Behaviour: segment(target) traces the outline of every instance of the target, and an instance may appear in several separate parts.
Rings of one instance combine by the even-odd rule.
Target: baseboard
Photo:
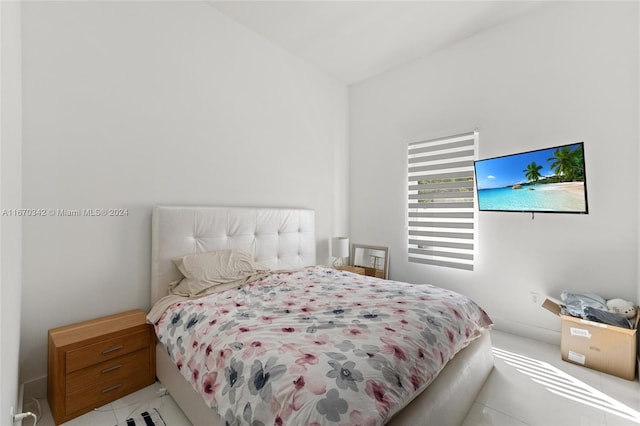
[[[43,376],[20,384],[19,390],[18,413],[33,412],[37,417],[39,423],[43,414],[42,409],[42,404],[37,400],[42,400],[47,398],[47,376]],[[32,420],[30,418],[25,424],[23,419],[19,421],[19,425],[30,425]]]
[[[554,330],[533,326],[532,325],[516,321],[510,318],[509,319],[505,319],[495,316],[491,316],[494,323],[494,329],[508,333],[544,342],[555,345],[560,346],[560,330]]]
[[[24,383],[19,385],[18,402],[17,408],[16,410],[11,412],[10,414],[12,415],[14,414],[23,412],[24,404]]]
[[[40,399],[47,399],[47,375],[34,379],[28,381],[21,384],[21,388],[25,389],[24,390],[23,397],[23,402],[22,407],[24,404],[24,402],[30,402],[33,398]]]

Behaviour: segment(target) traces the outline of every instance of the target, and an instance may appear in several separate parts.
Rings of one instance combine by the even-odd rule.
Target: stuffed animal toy
[[[623,316],[628,319],[633,319],[636,315],[636,308],[632,302],[623,299],[617,298],[615,299],[611,299],[606,302],[606,305],[609,311]]]

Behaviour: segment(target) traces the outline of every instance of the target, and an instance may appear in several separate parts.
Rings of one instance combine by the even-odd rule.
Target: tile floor
[[[622,379],[564,362],[560,358],[559,347],[497,331],[493,331],[492,336],[495,358],[495,367],[462,426],[585,426],[589,425],[622,426],[640,424],[640,383]],[[161,385],[157,383],[64,424],[64,426],[112,426],[125,421],[128,415],[156,407],[168,426],[190,426],[189,422],[170,396],[157,396]],[[38,421],[38,426],[53,426],[53,421],[45,399],[39,398],[44,416]],[[26,419],[22,426],[31,426],[32,420]]]

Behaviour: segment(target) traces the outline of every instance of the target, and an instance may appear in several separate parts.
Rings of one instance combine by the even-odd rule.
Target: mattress
[[[311,267],[292,272],[271,274],[237,289],[172,304],[154,325],[167,357],[208,406],[214,408],[222,420],[229,423],[298,424],[384,424],[429,386],[453,357],[491,326],[491,320],[477,304],[460,294],[429,285],[417,285],[377,279],[321,267]]]

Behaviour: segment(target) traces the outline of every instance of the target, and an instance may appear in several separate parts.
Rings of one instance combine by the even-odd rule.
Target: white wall
[[[20,208],[21,203],[21,50],[20,22],[21,6],[19,2],[0,2],[0,168],[0,210]],[[18,217],[3,215],[0,220],[0,424],[11,424],[10,417],[12,408],[17,409],[18,397],[18,376],[20,333],[21,267],[22,260],[21,249],[22,219]]]
[[[347,232],[347,143],[348,93],[345,86],[231,20],[203,2],[26,2],[23,6],[24,158],[23,186],[25,207],[53,209],[128,208],[127,217],[57,217],[29,218],[24,220],[24,292],[21,372],[23,381],[46,374],[46,333],[48,328],[133,308],[149,309],[150,245],[150,215],[153,204],[180,204],[301,207],[316,209],[319,262],[327,262],[329,237]]]
[[[546,6],[532,14],[497,27],[439,51],[430,56],[352,87],[350,101],[351,185],[350,226],[352,242],[390,246],[390,274],[393,279],[436,284],[468,294],[484,306],[499,328],[550,341],[558,340],[559,320],[530,301],[530,290],[557,297],[562,290],[597,292],[606,297],[636,298],[638,283],[638,140],[638,2],[565,2]],[[480,132],[479,159],[584,140],[589,201],[589,215],[537,214],[533,221],[530,214],[479,212],[478,251],[474,273],[407,263],[406,247],[406,143],[468,131],[477,127]]]

